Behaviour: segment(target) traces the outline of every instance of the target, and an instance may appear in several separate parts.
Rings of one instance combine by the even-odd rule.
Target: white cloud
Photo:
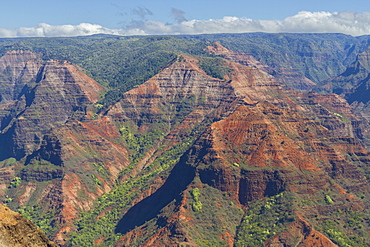
[[[224,17],[223,19],[195,20],[185,21],[171,25],[165,25],[161,30],[162,22],[154,29],[152,25],[148,26],[145,23],[141,28],[146,34],[158,34],[162,33],[173,34],[190,34],[213,33],[233,33],[256,32],[262,32],[275,33],[282,32],[305,33],[343,33],[355,36],[370,34],[370,12],[357,13],[353,12],[337,12],[333,13],[325,12],[313,12],[301,11],[297,15],[281,20],[257,20],[245,18],[231,17]]]
[[[114,30],[106,28],[100,25],[87,23],[82,23],[78,25],[65,25],[53,26],[45,23],[41,23],[34,27],[22,27],[16,30],[12,30],[0,28],[0,37],[6,38],[17,37],[60,37],[83,36],[97,34],[113,34],[120,35],[124,34],[122,30]]]
[[[53,26],[43,23],[35,27],[28,28],[24,27],[15,30],[3,29],[0,28],[0,37],[44,37],[67,36],[80,36],[96,34],[137,35],[176,34],[193,34],[216,33],[230,33],[261,32],[276,33],[281,32],[304,33],[343,33],[355,36],[370,34],[370,12],[364,12],[360,13],[354,12],[312,12],[302,11],[295,15],[282,20],[262,20],[233,17],[225,17],[221,19],[199,20],[188,20],[184,19],[173,24],[168,24],[157,21],[149,20],[135,21],[123,29],[109,29],[96,24],[82,23],[78,25],[69,25]]]
[[[333,13],[325,12],[309,12],[303,11],[292,17],[287,18],[281,22],[282,29],[291,32],[313,32],[344,33],[349,34],[355,36],[361,35],[370,34],[370,12],[357,13],[355,12],[337,12]]]

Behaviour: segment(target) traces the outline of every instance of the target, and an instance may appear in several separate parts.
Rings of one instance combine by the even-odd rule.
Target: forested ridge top
[[[106,104],[112,103],[119,98],[121,94],[144,82],[174,61],[177,55],[181,53],[207,57],[212,55],[205,50],[207,46],[214,42],[218,42],[229,49],[249,54],[279,72],[287,69],[300,74],[317,83],[339,74],[356,59],[356,55],[364,50],[370,43],[369,36],[354,37],[342,34],[283,34],[250,33],[244,34],[191,35],[183,36],[144,36],[126,37],[106,35],[99,35],[87,37],[57,38],[0,39],[0,55],[4,55],[6,51],[20,49],[33,51],[42,55],[42,59],[47,60],[51,59],[66,60],[78,65],[83,68],[85,72],[108,89],[106,95],[101,99],[101,103]]]

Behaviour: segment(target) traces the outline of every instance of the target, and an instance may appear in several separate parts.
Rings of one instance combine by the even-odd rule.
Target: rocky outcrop
[[[24,86],[21,93],[16,100],[11,105],[7,105],[1,121],[1,133],[0,135],[1,143],[8,143],[1,146],[2,154],[2,159],[10,157],[15,157],[19,159],[31,153],[39,148],[44,135],[52,128],[57,128],[63,124],[71,117],[80,118],[85,114],[87,107],[97,101],[99,94],[103,87],[81,72],[79,68],[67,62],[49,61],[38,69],[37,74],[34,74],[32,80],[23,82]],[[20,71],[21,74],[25,71]]]
[[[42,247],[40,246],[50,247],[54,247],[59,246],[49,240],[44,233],[37,228],[32,222],[26,219],[20,214],[10,210],[9,208],[3,205],[0,205],[0,246],[10,246],[14,247],[29,246]]]
[[[127,148],[131,156],[143,158],[138,163],[135,170],[139,171],[164,152],[187,138],[191,138],[195,129],[204,129],[205,123],[229,113],[237,99],[228,81],[212,78],[199,68],[197,59],[191,56],[181,55],[178,60],[169,67],[164,69],[145,83],[125,93],[120,101],[101,114],[104,118],[109,119],[121,128],[120,130]],[[228,102],[227,109],[217,112],[215,110],[222,106],[224,102]],[[166,150],[156,150],[161,145],[166,145]]]
[[[302,116],[298,113],[276,107],[266,102],[261,102],[254,105],[242,105],[228,117],[211,125],[210,129],[203,136],[194,146],[191,152],[195,157],[191,159],[191,163],[197,164],[201,181],[211,186],[230,193],[241,204],[268,196],[272,196],[287,190],[292,190],[300,194],[313,193],[328,186],[330,178],[346,177],[363,186],[365,182],[362,178],[362,174],[345,155],[353,155],[362,153],[363,163],[368,164],[369,153],[351,137],[336,139],[329,129],[322,126],[315,126],[311,119]],[[311,175],[303,175],[301,171],[308,171]]]
[[[165,69],[145,83],[131,90],[123,95],[123,99],[111,108],[106,114],[111,117],[116,121],[123,121],[127,119],[133,120],[136,124],[143,125],[147,121],[152,121],[161,117],[167,120],[168,124],[172,125],[177,121],[181,121],[181,119],[176,119],[184,110],[188,110],[188,114],[197,107],[204,111],[212,110],[218,107],[225,98],[233,98],[233,92],[228,82],[210,77],[198,67],[198,61],[195,57],[180,55],[184,60],[179,60],[169,67]]]
[[[259,70],[267,72],[269,74],[274,76],[275,80],[282,84],[294,89],[301,91],[308,91],[313,88],[316,84],[314,82],[297,72],[292,69],[285,68],[283,67],[278,71],[272,68],[267,65],[262,63],[254,58],[252,55],[243,53],[237,53],[230,50],[215,42],[213,45],[208,47],[209,51],[217,55],[221,55],[230,60],[237,63],[251,67],[257,68]]]
[[[47,181],[59,178],[63,178],[64,175],[62,170],[61,169],[49,170],[48,172],[48,167],[46,164],[44,168],[41,166],[38,171],[38,169],[33,170],[27,169],[28,167],[22,170],[19,174],[22,180],[27,182],[34,181],[38,181],[40,182]]]
[[[41,60],[39,55],[28,51],[8,51],[4,56],[0,58],[0,93],[0,106],[3,107],[7,104],[11,103],[15,100],[20,96],[25,85],[36,81],[36,76],[39,70],[42,65]],[[4,114],[1,112],[0,110],[0,114]]]
[[[64,243],[66,236],[73,228],[74,221],[81,210],[89,210],[93,205],[93,201],[103,194],[109,192],[116,182],[120,171],[129,165],[127,150],[113,141],[117,139],[120,135],[115,126],[106,117],[102,119],[86,123],[75,120],[70,120],[61,127],[52,131],[44,137],[44,139],[39,150],[28,156],[28,161],[19,174],[23,181],[36,182],[40,182],[44,181],[51,182],[50,186],[40,191],[33,191],[29,199],[37,197],[44,201],[46,208],[52,209],[55,207],[54,202],[57,202],[58,214],[53,217],[58,219],[60,230],[55,234],[53,239],[60,244]],[[54,196],[43,199],[42,194],[50,194],[54,189]]]
[[[358,55],[356,61],[348,67],[344,73],[337,77],[332,78],[331,81],[335,82],[339,81],[341,87],[343,83],[351,84],[350,91],[345,90],[341,93],[345,95],[351,105],[354,102],[358,103],[367,104],[370,98],[367,95],[369,89],[370,71],[370,46],[366,50]]]

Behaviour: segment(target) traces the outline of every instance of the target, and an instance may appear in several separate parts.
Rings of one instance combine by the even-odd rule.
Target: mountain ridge
[[[25,82],[25,89],[19,98],[6,106],[13,111],[17,120],[4,121],[3,143],[8,142],[10,133],[6,125],[32,119],[32,110],[47,120],[47,104],[71,107],[67,116],[55,108],[52,114],[59,114],[63,121],[54,121],[55,126],[45,125],[45,131],[41,131],[36,145],[14,159],[15,153],[4,157],[0,167],[1,184],[3,201],[16,208],[25,216],[30,217],[58,243],[64,246],[87,246],[97,244],[108,246],[213,245],[240,246],[262,240],[269,247],[277,244],[300,245],[327,244],[331,246],[358,243],[365,245],[368,240],[364,234],[370,227],[366,222],[368,194],[367,178],[370,155],[362,144],[367,127],[343,97],[333,94],[322,95],[304,90],[314,84],[299,75],[291,77],[257,61],[252,55],[232,51],[216,43],[208,45],[208,51],[217,53],[206,58],[181,53],[151,78],[121,94],[119,100],[105,107],[98,102],[98,97],[105,89],[82,73],[80,68],[67,62],[49,61],[33,82]],[[299,93],[280,83],[284,80],[294,82],[294,78],[305,81]],[[25,133],[35,134],[34,129],[12,124]],[[202,67],[202,58],[210,69],[206,72]],[[56,89],[49,93],[46,89],[54,85]],[[350,223],[359,218],[356,225]],[[8,114],[3,107],[3,116]]]
[[[273,197],[279,195],[289,187],[288,191],[301,194],[312,193],[315,199],[322,189],[329,189],[343,193],[344,189],[339,184],[329,185],[329,181],[343,176],[347,179],[359,180],[353,188],[366,188],[365,182],[361,176],[361,172],[346,159],[341,152],[355,153],[362,157],[362,162],[367,163],[369,153],[356,142],[354,137],[348,137],[349,131],[338,116],[325,109],[324,104],[331,106],[329,102],[325,102],[325,97],[315,94],[304,95],[289,93],[273,82],[272,77],[265,72],[259,71],[252,67],[241,67],[244,65],[230,63],[232,70],[230,86],[234,88],[236,95],[240,98],[235,104],[229,114],[211,124],[210,133],[206,131],[202,136],[208,136],[204,139],[200,138],[195,143],[175,165],[167,180],[151,195],[139,202],[125,213],[118,226],[118,231],[125,235],[117,245],[159,245],[164,243],[171,245],[178,243],[196,245],[211,240],[203,235],[203,240],[197,239],[192,231],[187,219],[196,213],[196,199],[190,193],[197,188],[201,190],[218,190],[230,195],[230,199],[238,205],[247,205],[252,201],[260,200],[267,196]],[[257,124],[263,133],[275,132],[280,134],[271,138],[266,144],[253,144],[258,148],[266,148],[266,151],[253,151],[252,161],[256,164],[267,164],[263,159],[269,160],[277,166],[278,171],[261,170],[243,171],[242,175],[236,175],[243,164],[238,160],[234,160],[224,156],[228,152],[222,151],[225,144],[214,146],[208,139],[216,125],[229,118],[233,118],[233,114],[239,111],[244,112],[246,108],[262,108],[257,111],[263,120],[262,124]],[[284,135],[289,134],[297,137],[303,136],[308,149],[316,150],[317,157],[324,158],[324,166],[314,158],[306,160],[310,156],[306,154],[301,154],[302,160],[291,162],[301,164],[296,173],[292,171],[292,164],[285,168],[280,166],[286,162],[286,158],[263,158],[267,153],[278,154],[278,150],[268,151],[271,147],[285,143],[287,147],[296,140]],[[309,117],[305,119],[305,124],[299,123],[300,132],[281,134],[281,130],[264,117],[279,116],[283,114],[280,108],[285,106],[299,112],[286,114],[288,121],[284,124],[279,125],[281,129],[289,130],[288,126],[297,121],[292,119],[295,113],[297,118],[302,118],[300,111],[305,109],[293,102],[298,100],[302,103],[317,107],[317,113],[312,111],[311,115],[320,114],[325,115],[330,113],[326,127],[319,125]],[[335,107],[341,113],[350,119],[356,120],[347,103],[338,96],[332,95],[333,102],[331,107]],[[179,179],[177,174],[188,174],[187,179],[194,179],[192,183],[186,182],[187,189],[182,192],[168,192],[176,190],[170,183]],[[131,220],[148,211],[147,206],[159,203],[160,207],[143,219]],[[344,192],[342,198],[346,198],[351,201],[348,205],[359,203],[359,208],[363,207],[359,200]],[[224,133],[220,136],[235,136],[239,138],[244,135],[233,132],[229,125],[226,129],[232,132],[228,135]],[[147,92],[144,87],[152,88],[148,82],[133,91]],[[290,149],[287,154],[303,152],[307,152],[297,145],[293,153]],[[329,136],[336,133],[337,137],[329,141],[318,136]],[[315,232],[320,240],[335,245],[325,237]],[[154,229],[157,224],[157,233],[153,235],[146,228]],[[347,150],[340,146],[352,143],[353,147]],[[257,117],[253,115],[249,121],[242,120],[241,123],[253,122]],[[170,195],[171,201],[160,199],[165,194]],[[200,165],[190,168],[196,160],[206,165]],[[227,166],[219,164],[217,160],[227,160]],[[237,143],[243,143],[233,139],[233,149],[237,148]],[[231,235],[236,234],[237,220],[234,225]],[[308,134],[317,128],[316,137]],[[317,138],[322,141],[312,142],[309,138]],[[212,239],[213,244],[220,244],[219,240]],[[305,170],[310,171],[311,175],[303,175]],[[345,138],[340,134],[339,129],[343,129]],[[194,201],[192,206],[188,204],[192,197]],[[252,130],[251,134],[259,133],[258,130]],[[189,172],[176,171],[183,168]],[[270,130],[265,127],[267,123],[271,126]],[[288,157],[293,160],[297,158],[293,155]],[[240,177],[240,182],[235,181],[235,177]],[[290,102],[290,108],[283,102]],[[308,238],[306,243],[315,240]],[[186,187],[181,184],[177,189]],[[235,150],[229,153],[235,156]],[[298,182],[299,186],[294,185],[294,181]],[[245,125],[236,129],[244,129]],[[202,157],[197,159],[197,153]],[[273,103],[266,103],[267,99]],[[301,180],[306,181],[303,186]],[[206,147],[211,147],[208,152]],[[237,243],[243,241],[239,239]]]

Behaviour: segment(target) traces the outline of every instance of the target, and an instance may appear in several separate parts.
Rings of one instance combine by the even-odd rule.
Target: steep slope
[[[10,52],[3,57],[8,67],[15,67],[13,76],[24,87],[17,97],[9,98],[2,110],[0,142],[1,158],[1,182],[3,201],[8,202],[10,206],[22,211],[26,216],[34,219],[49,235],[55,233],[55,240],[62,241],[79,211],[89,209],[96,198],[104,193],[109,191],[116,182],[119,172],[128,165],[127,150],[113,141],[121,135],[114,125],[106,119],[100,119],[92,124],[80,122],[84,119],[94,117],[94,110],[93,104],[97,102],[100,95],[104,88],[83,73],[80,68],[67,62],[51,60],[39,65],[39,68],[31,73],[27,66],[33,63],[36,56],[26,52]]]
[[[125,139],[126,145],[129,149],[133,163],[143,158],[141,162],[141,166],[145,166],[144,160],[150,160],[160,155],[162,151],[157,150],[160,145],[166,143],[168,149],[188,138],[194,128],[219,116],[214,114],[214,110],[221,105],[226,98],[232,103],[236,98],[228,82],[210,77],[197,66],[198,60],[193,57],[181,55],[177,61],[143,84],[125,93],[120,101],[107,110],[103,115],[111,119],[120,127],[120,132]]]
[[[224,61],[231,71],[228,80],[213,79],[200,70],[196,58],[181,55],[176,62],[145,83],[124,94],[123,99],[101,115],[118,123],[132,163],[122,174],[120,185],[102,198],[97,205],[77,222],[78,232],[72,236],[71,246],[90,243],[119,246],[176,246],[180,245],[201,246],[243,246],[247,243],[264,243],[268,246],[283,244],[298,246],[349,244],[366,242],[364,235],[369,227],[366,222],[361,221],[361,228],[349,225],[345,230],[342,226],[351,221],[353,215],[362,212],[367,215],[366,201],[369,188],[366,178],[370,158],[369,153],[359,142],[361,135],[360,122],[344,99],[336,95],[301,94],[286,90],[278,84],[272,76],[244,56],[245,62],[234,62],[232,58]],[[100,226],[113,221],[118,222],[115,229]],[[93,231],[95,235],[94,240],[88,239]],[[338,222],[331,222],[330,218],[335,218]],[[341,219],[336,214],[342,212]],[[357,233],[359,238],[353,241]]]
[[[347,136],[351,133],[342,125],[343,135],[336,129],[331,130],[319,124],[309,114],[323,120],[330,112],[318,103],[337,105],[342,99],[333,97],[332,102],[322,102],[320,95],[300,96],[295,100],[302,100],[301,105],[295,105],[291,100],[291,107],[278,107],[287,99],[273,99],[269,94],[283,96],[285,92],[271,81],[268,76],[253,80],[258,74],[251,75],[252,69],[245,69],[242,73],[239,65],[233,65],[235,81],[231,82],[238,94],[247,96],[245,103],[241,103],[229,116],[212,124],[174,168],[163,186],[152,195],[134,206],[124,216],[118,226],[119,232],[126,234],[120,241],[120,245],[159,246],[164,244],[174,246],[179,243],[199,246],[208,245],[233,245],[235,239],[236,246],[244,246],[255,241],[267,240],[280,231],[290,228],[293,236],[285,237],[284,241],[293,245],[308,246],[325,243],[329,246],[336,246],[333,242],[320,233],[312,229],[312,225],[319,228],[321,219],[326,219],[330,206],[320,205],[328,192],[336,196],[334,208],[344,210],[348,208],[363,209],[364,205],[358,198],[346,193],[343,187],[353,193],[365,192],[369,189],[361,171],[353,163],[352,156],[361,157],[360,161],[367,165],[369,161],[369,153],[352,138]],[[237,209],[244,206],[257,207],[252,203],[259,200],[266,201],[259,214],[273,207],[279,216],[267,221],[269,215],[261,221],[255,220],[253,224],[262,224],[265,228],[250,229],[251,219],[243,223],[255,214],[247,212],[239,226],[241,214]],[[286,209],[275,209],[273,204],[279,199],[264,199],[282,197],[283,193],[288,193],[280,204],[292,204]],[[141,220],[136,220],[152,209],[150,205],[160,205],[152,214]],[[332,122],[328,126],[335,126],[342,121],[332,113],[330,117]],[[301,195],[313,201],[312,205],[298,206],[302,202]],[[166,194],[175,200],[165,205],[161,202]],[[349,106],[344,104],[341,113],[346,112],[346,116],[354,118],[349,112]],[[315,107],[306,106],[303,102],[311,100]],[[318,222],[312,219],[313,214],[318,214],[320,219]],[[267,246],[273,246],[275,240],[271,240]],[[275,102],[275,104],[267,103],[267,99]],[[303,224],[308,230],[300,230]],[[231,211],[233,216],[223,214]],[[309,239],[308,235],[318,235]],[[227,203],[230,199],[234,204]],[[316,107],[319,112],[315,113]]]
[[[323,85],[316,90],[323,90],[332,91],[346,98],[349,103],[353,108],[361,120],[363,125],[368,125],[368,121],[370,118],[370,114],[369,101],[370,99],[368,95],[369,91],[370,69],[370,60],[369,56],[370,52],[370,46],[366,50],[358,55],[356,61],[349,66],[345,72],[338,76],[329,79],[323,82]],[[363,140],[367,147],[369,146],[370,140],[369,132],[364,130],[363,135]]]
[[[346,70],[338,76],[333,77],[321,83],[320,87],[329,92],[333,92],[335,93],[344,95],[349,94],[357,94],[354,92],[359,91],[363,92],[363,87],[362,90],[353,89],[360,87],[360,85],[366,83],[370,70],[370,60],[369,56],[370,50],[370,46],[366,50],[359,54],[356,59],[352,64],[348,66]],[[356,100],[353,97],[350,102],[351,103]],[[366,99],[358,98],[362,102]]]
[[[43,60],[55,59],[60,60],[67,60],[86,69],[93,78],[104,85],[108,85],[112,88],[105,96],[101,102],[108,105],[119,99],[120,95],[136,85],[141,84],[157,73],[167,64],[174,59],[178,53],[185,53],[195,55],[207,55],[204,49],[208,44],[217,41],[229,49],[241,53],[250,54],[259,61],[270,66],[277,72],[286,74],[287,79],[282,77],[278,80],[296,80],[300,84],[307,84],[306,78],[317,83],[342,73],[355,59],[357,54],[363,51],[369,44],[369,36],[354,37],[349,35],[337,34],[303,34],[281,33],[277,34],[269,33],[247,33],[243,34],[222,34],[182,36],[145,36],[139,37],[99,36],[64,38],[6,39],[1,43],[0,54],[10,49],[25,49],[33,51],[41,55]]]
[[[264,71],[271,75],[273,75],[276,80],[281,84],[286,85],[291,88],[302,91],[307,91],[313,88],[317,84],[315,83],[299,73],[293,71],[286,68],[282,68],[278,71],[258,61],[251,55],[243,53],[237,53],[233,51],[227,49],[218,43],[216,42],[212,46],[208,46],[208,50],[213,53],[217,55],[221,55],[234,62],[249,66],[252,66]]]
[[[366,118],[368,119],[370,115],[369,104],[370,99],[368,95],[369,91],[370,75],[370,47],[362,53],[358,55],[357,61],[347,69],[348,75],[342,80],[353,85],[353,87],[345,96],[349,103],[352,104],[357,111],[363,113]]]
[[[273,70],[247,54],[238,54],[216,44],[210,49],[225,58],[216,57],[226,69],[222,79],[213,78],[200,68],[201,59],[188,55],[180,55],[157,74],[144,83],[123,94],[120,100],[98,112],[97,99],[103,88],[70,63],[52,60],[40,65],[35,80],[25,84],[20,94],[3,108],[1,143],[5,154],[0,164],[0,173],[3,201],[32,219],[59,244],[70,246],[89,246],[93,245],[118,246],[244,246],[248,243],[271,246],[282,245],[300,246],[325,245],[331,246],[357,243],[360,247],[367,245],[369,188],[367,179],[369,171],[369,153],[361,144],[365,127],[344,99],[337,95],[303,94],[288,90],[278,83],[285,78],[275,79]],[[306,81],[302,85],[312,85]]]
[[[247,34],[239,34],[209,35],[207,36],[210,40],[218,42],[229,49],[253,55],[257,60],[268,65],[278,72],[298,73],[306,77],[315,83],[319,83],[327,79],[342,73],[356,58],[357,54],[363,51],[369,44],[369,36],[353,37],[348,35],[338,34],[287,34],[281,33],[277,34],[261,33],[249,33]]]
[[[0,90],[1,94],[0,99],[0,106],[10,103],[17,99],[21,92],[23,88],[26,84],[34,81],[37,74],[41,66],[40,55],[27,51],[8,51],[4,56],[0,58]]]
[[[73,235],[72,245],[80,245],[88,241],[85,237],[90,225],[99,228],[101,234],[96,234],[94,243],[99,243],[106,239],[108,234],[114,232],[114,225],[101,229],[101,224],[95,217],[104,220],[119,220],[120,208],[129,206],[138,202],[156,191],[162,184],[167,183],[164,174],[177,163],[178,159],[202,132],[209,123],[228,114],[237,103],[238,99],[235,95],[228,81],[212,78],[199,68],[197,58],[181,54],[174,63],[143,84],[125,93],[120,101],[110,107],[99,115],[99,119],[110,119],[119,129],[121,136],[121,142],[128,150],[130,165],[122,171],[120,178],[121,185],[116,188],[102,199],[91,213],[86,214],[89,220],[84,219],[76,224],[83,231]],[[166,195],[156,208],[144,213],[150,215],[162,205],[168,203],[177,192]],[[134,226],[137,221],[141,221],[144,217],[138,217],[129,225]],[[91,224],[89,218],[93,216]],[[105,205],[110,205],[108,210]],[[112,241],[111,237],[106,241]]]
[[[27,205],[27,209],[38,217],[43,218],[48,222],[52,222],[53,228],[49,234],[53,233],[53,239],[60,244],[64,243],[65,235],[74,228],[73,224],[80,211],[89,210],[98,196],[108,192],[115,186],[120,171],[129,165],[128,155],[126,149],[112,141],[121,136],[115,126],[106,119],[102,119],[92,123],[86,123],[75,120],[69,120],[65,125],[46,134],[39,149],[27,158],[25,166],[21,169],[18,175],[23,183],[18,188],[11,191],[12,195],[22,193],[22,197],[16,200],[23,205]],[[30,205],[44,205],[35,209]]]
[[[0,246],[11,246],[15,247],[28,246],[35,246],[56,247],[57,245],[49,240],[43,232],[42,232],[30,221],[21,216],[20,214],[10,210],[7,206],[0,205]]]
[[[21,93],[16,100],[2,109],[1,128],[0,140],[1,140],[2,159],[10,157],[15,157],[19,159],[29,154],[38,149],[43,135],[51,129],[59,126],[63,124],[72,116],[76,118],[80,118],[85,114],[87,106],[92,104],[98,100],[99,94],[104,88],[81,72],[80,69],[66,62],[53,61],[49,61],[40,67],[36,74],[30,75],[30,81],[21,81],[24,85]],[[18,72],[22,75],[28,72],[28,68],[26,67]],[[24,59],[28,59],[27,54]]]
[[[54,61],[48,63],[42,70],[39,81],[33,89],[35,93],[29,106],[12,123],[22,120],[27,123],[30,118],[25,112],[39,111],[43,121],[49,118],[45,125],[38,123],[37,128],[26,128],[16,125],[22,131],[31,135],[40,134],[40,140],[16,165],[9,170],[10,158],[3,162],[4,186],[7,190],[7,196],[4,200],[9,202],[13,207],[22,206],[21,212],[34,218],[58,243],[63,244],[66,234],[74,228],[73,223],[80,212],[90,209],[97,197],[110,191],[115,185],[118,179],[123,182],[137,174],[165,151],[172,150],[175,160],[178,152],[182,153],[188,144],[181,143],[186,139],[192,139],[198,128],[202,130],[204,123],[212,120],[212,111],[220,105],[222,100],[232,94],[227,82],[209,77],[196,66],[197,60],[191,57],[181,56],[181,62],[177,62],[147,82],[148,88],[140,86],[125,94],[121,100],[99,115],[89,113],[87,108],[97,101],[97,91],[91,90],[97,84],[93,81],[72,81],[73,78],[87,78],[83,74],[69,73],[73,65],[57,62],[60,67],[48,69],[47,65],[53,66]],[[79,108],[68,109],[70,104],[77,101],[81,103]],[[53,86],[55,94],[51,95],[46,89]],[[58,92],[66,92],[70,92],[59,97]],[[22,98],[13,105],[21,103]],[[125,169],[124,173],[120,175],[121,169]],[[16,185],[12,185],[13,180],[17,181]],[[71,91],[72,85],[77,91]],[[3,138],[9,136],[6,131]],[[48,109],[45,104],[53,106]],[[65,108],[63,113],[58,109]],[[169,161],[168,166],[175,161]],[[42,127],[46,131],[39,131]]]

